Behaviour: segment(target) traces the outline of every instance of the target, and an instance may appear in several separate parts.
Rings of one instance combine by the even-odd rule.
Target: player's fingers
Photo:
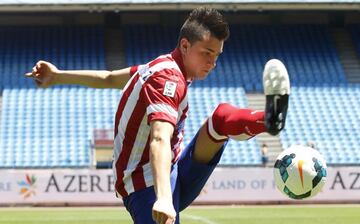
[[[164,213],[160,213],[159,217],[157,218],[159,219],[158,222],[160,224],[165,224],[166,219],[166,215]]]
[[[164,223],[167,224],[174,224],[175,223],[175,219],[171,218],[168,218],[166,222]]]
[[[37,62],[36,65],[37,68],[40,69],[42,65],[48,65],[48,62],[40,60],[40,61]]]
[[[162,214],[159,212],[157,212],[156,221],[157,224],[162,224]]]
[[[39,76],[38,78],[38,74],[32,78],[35,78],[33,79],[42,83],[43,83],[43,81]]]
[[[164,213],[164,217],[163,222],[165,224],[174,224],[176,219],[176,216],[169,215],[165,215]]]
[[[27,73],[26,73],[23,75],[30,78],[33,77],[33,73],[31,72]]]
[[[42,82],[40,80],[36,79],[34,79],[35,82],[38,87],[42,87]]]
[[[45,62],[40,60],[40,62],[39,60],[36,64],[36,67],[40,68],[42,64],[46,63]]]
[[[165,213],[161,212],[162,213],[159,213],[158,219],[158,223],[161,224],[165,224],[168,217],[167,216]]]
[[[35,66],[32,71],[33,74],[35,74],[39,71],[38,70]]]
[[[37,72],[35,73],[33,73],[33,77],[38,78],[42,77],[41,76],[41,73]]]
[[[152,211],[152,217],[155,222],[158,223],[158,212],[154,211]]]

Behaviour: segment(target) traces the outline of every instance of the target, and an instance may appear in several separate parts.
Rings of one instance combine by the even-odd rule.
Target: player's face
[[[223,48],[224,41],[216,38],[207,33],[203,36],[203,40],[197,41],[192,44],[186,39],[182,39],[181,46],[184,58],[184,64],[188,77],[189,78],[202,80],[215,68],[217,59],[222,52]]]

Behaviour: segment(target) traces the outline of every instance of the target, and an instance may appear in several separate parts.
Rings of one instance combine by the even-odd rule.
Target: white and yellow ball
[[[321,154],[316,150],[309,147],[298,145],[294,145],[284,151],[278,156],[274,166],[274,173],[275,183],[278,189],[284,194],[290,198],[295,199],[304,199],[312,197],[318,194],[321,190],[326,182],[327,170],[326,162]]]

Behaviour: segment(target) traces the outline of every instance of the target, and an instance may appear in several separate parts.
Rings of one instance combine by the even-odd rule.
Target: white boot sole
[[[287,70],[285,66],[280,60],[276,59],[270,59],[266,64],[263,73],[263,78],[264,94],[267,95],[281,95],[290,94],[290,83],[288,74]]]

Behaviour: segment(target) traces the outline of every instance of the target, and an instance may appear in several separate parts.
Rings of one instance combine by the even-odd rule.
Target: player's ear
[[[180,49],[183,54],[185,54],[188,50],[189,46],[190,48],[190,43],[186,38],[182,38],[180,42]]]

